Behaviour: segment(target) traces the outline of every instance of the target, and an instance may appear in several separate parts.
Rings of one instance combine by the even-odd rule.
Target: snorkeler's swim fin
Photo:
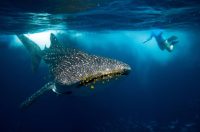
[[[55,87],[55,84],[52,82],[50,82],[48,83],[42,87],[42,88],[37,91],[23,102],[21,103],[20,108],[21,110],[25,110],[23,109],[27,108],[37,100],[35,99],[37,99],[45,93],[51,90]]]
[[[42,57],[42,51],[38,45],[34,42],[24,35],[17,35],[17,36],[22,43],[26,48],[30,54],[31,55],[32,65],[32,69],[34,72],[37,71],[38,68]]]
[[[176,36],[172,36],[167,39],[167,40],[170,44],[174,45],[178,43],[177,37]]]
[[[177,40],[177,37],[176,36],[172,36],[168,38],[168,41],[172,41]]]

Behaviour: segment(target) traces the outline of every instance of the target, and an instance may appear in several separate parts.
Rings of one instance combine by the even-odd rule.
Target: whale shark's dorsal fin
[[[52,33],[50,35],[50,39],[51,45],[50,43],[50,48],[60,48],[58,49],[64,48],[62,44],[58,41],[57,37]]]
[[[41,96],[45,93],[49,91],[50,90],[54,89],[55,85],[53,82],[50,82],[48,83],[42,87],[42,88],[37,91],[23,102],[21,103],[20,108],[20,109],[24,110],[23,109],[27,108],[32,104]]]
[[[47,50],[48,49],[46,45],[45,44],[44,50]]]

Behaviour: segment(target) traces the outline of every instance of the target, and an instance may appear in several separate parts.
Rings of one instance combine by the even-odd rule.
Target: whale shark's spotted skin
[[[51,46],[48,48],[46,48],[42,51],[38,48],[36,44],[23,35],[23,36],[19,35],[18,38],[22,41],[24,45],[34,56],[32,56],[34,64],[39,64],[39,60],[43,59],[47,63],[49,67],[50,74],[52,75],[53,80],[49,82],[45,85],[39,90],[20,105],[23,107],[27,107],[37,98],[47,91],[52,90],[56,93],[61,94],[66,94],[77,93],[83,90],[87,90],[79,87],[86,86],[91,83],[95,83],[95,82],[114,78],[122,75],[126,75],[131,70],[130,66],[120,61],[113,59],[103,57],[94,55],[91,55],[77,49],[73,49],[67,48],[60,44],[55,36],[56,35],[51,34],[50,41],[51,39]],[[90,87],[94,90],[94,85]],[[35,51],[36,52],[40,53],[35,55]]]
[[[131,69],[128,65],[120,61],[119,61],[112,59],[107,58],[94,55],[90,55],[82,51],[75,49],[71,49],[65,48],[57,42],[56,37],[55,39],[53,35],[50,40],[55,43],[49,49],[45,49],[43,58],[47,64],[49,64],[50,71],[52,74],[54,78],[55,83],[57,83],[61,85],[73,85],[77,83],[83,83],[84,81],[88,81],[94,79],[99,79],[104,76],[109,76],[114,75],[123,74],[127,71],[130,71]]]

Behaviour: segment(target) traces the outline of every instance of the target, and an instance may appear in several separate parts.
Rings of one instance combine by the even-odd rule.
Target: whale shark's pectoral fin
[[[50,90],[52,90],[55,86],[56,85],[52,82],[48,82],[50,83],[45,84],[42,88],[37,91],[31,96],[25,100],[25,101],[21,103],[20,108],[20,109],[24,109],[28,107],[32,104],[33,104],[34,101],[35,103],[36,99],[37,99],[45,93],[49,91]]]

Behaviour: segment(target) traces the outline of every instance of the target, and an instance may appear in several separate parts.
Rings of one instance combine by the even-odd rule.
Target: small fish
[[[49,48],[44,47],[46,48],[42,51],[37,44],[28,38],[24,35],[17,35],[18,37],[29,52],[30,52],[32,60],[32,67],[33,71],[37,70],[42,58],[47,65],[48,63],[49,70],[53,80],[44,85],[41,89],[36,92],[21,104],[21,108],[25,108],[29,106],[39,97],[45,93],[50,90],[58,94],[64,94],[83,93],[84,90],[88,90],[92,91],[96,88],[93,85],[89,88],[81,88],[88,85],[92,83],[92,82],[103,81],[124,75],[129,75],[127,74],[131,71],[131,67],[127,64],[117,60],[89,54],[84,52],[77,49],[72,49],[64,47],[58,40],[54,34],[51,34],[50,37],[51,44]]]

